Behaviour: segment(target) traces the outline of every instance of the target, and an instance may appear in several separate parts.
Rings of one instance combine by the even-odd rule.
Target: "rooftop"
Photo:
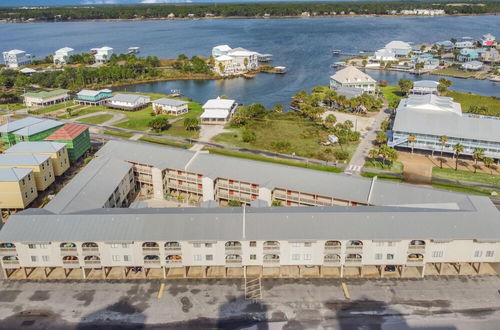
[[[413,85],[415,86],[413,87],[426,88],[437,88],[439,84],[439,82],[430,80],[422,80],[418,81],[415,81]]]
[[[114,101],[119,102],[131,103],[135,103],[139,102],[141,98],[146,98],[149,100],[150,97],[146,95],[134,94],[117,94],[112,97],[112,98],[108,99],[112,102]]]
[[[74,49],[69,47],[63,47],[63,48],[56,50],[55,54],[56,53],[65,53],[74,51]]]
[[[15,135],[27,136],[31,136],[38,133],[63,125],[63,123],[58,121],[48,119],[20,129],[14,132]]]
[[[173,99],[167,98],[159,98],[161,99],[154,100],[152,103],[164,105],[175,106],[180,106],[188,104],[188,102],[180,100]]]
[[[34,152],[32,153],[41,152],[56,152],[66,147],[66,143],[62,143],[43,141],[36,141],[32,142],[21,142],[14,145],[5,151],[5,153],[15,153]]]
[[[222,99],[218,96],[217,99],[213,99],[209,100],[203,105],[203,109],[206,110],[211,110],[209,109],[216,110],[230,110],[234,104],[236,100]]]
[[[12,167],[8,168],[0,168],[0,182],[17,182],[32,172],[32,169],[25,168],[21,168]]]
[[[395,40],[397,41],[392,41],[387,44],[386,44],[384,48],[393,49],[406,49],[411,50],[411,46],[409,43],[401,41]]]
[[[37,118],[31,117],[26,117],[21,119],[20,119],[9,122],[8,123],[1,126],[0,127],[0,132],[13,132],[22,128],[36,124],[41,122],[45,120]]]
[[[66,94],[70,91],[66,89],[56,89],[58,90],[47,91],[33,92],[29,92],[22,95],[26,97],[30,97],[37,98],[43,98],[41,99],[52,97],[61,95]]]
[[[51,140],[71,140],[75,138],[81,134],[86,130],[88,129],[88,127],[84,125],[71,123],[70,124],[66,124],[62,127],[57,130],[47,137],[44,139],[48,141]]]
[[[25,53],[25,51],[17,49],[12,49],[14,50],[7,51],[3,53],[7,53],[11,55],[21,54]]]
[[[371,77],[365,73],[353,66],[348,66],[338,71],[330,77],[339,83],[343,83],[364,82],[375,83],[376,81]]]
[[[40,165],[51,157],[49,155],[33,154],[0,154],[0,166],[33,166]]]
[[[91,90],[83,89],[77,93],[77,96],[92,96],[90,97],[96,96],[101,93],[111,93],[112,91],[108,89],[96,90]]]

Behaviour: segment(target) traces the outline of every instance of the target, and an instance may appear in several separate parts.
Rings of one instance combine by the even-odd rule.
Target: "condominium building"
[[[18,143],[5,151],[6,154],[32,154],[49,155],[51,159],[53,169],[56,176],[62,176],[70,166],[68,154],[67,147],[65,143],[61,143],[45,141],[37,141],[35,142],[22,142]]]
[[[49,155],[29,154],[2,154],[0,157],[0,168],[13,168],[11,167],[31,169],[33,172],[37,190],[40,191],[44,191],[54,182],[55,178],[51,160]]]
[[[3,52],[3,59],[6,66],[10,68],[17,68],[31,63],[31,55],[26,53],[25,51],[15,49],[9,51]]]
[[[48,119],[25,127],[15,131],[12,134],[14,135],[16,143],[24,141],[41,141],[64,125],[64,123],[54,120]]]
[[[0,168],[0,210],[9,210],[24,209],[38,196],[33,170],[29,168],[6,167],[4,168]]]
[[[500,271],[500,213],[487,197],[472,196],[427,188],[235,158],[131,142],[110,141],[97,153],[95,158],[42,209],[32,209],[12,215],[0,232],[0,255],[5,278],[87,279],[217,277],[420,277],[427,275],[468,275],[495,274]],[[229,199],[242,201],[244,208],[203,207],[193,208],[127,208],[135,192],[149,187],[152,198],[163,199],[167,193],[208,202],[216,200],[223,204]],[[272,201],[281,201],[283,206],[317,206],[313,207],[268,207]]]
[[[453,146],[458,143],[464,146],[463,155],[472,155],[476,147],[482,148],[486,157],[500,159],[500,121],[498,117],[491,117],[472,114],[462,113],[460,104],[449,97],[444,97],[431,94],[425,95],[410,95],[407,99],[402,99],[397,109],[391,137],[388,146],[430,151],[441,151],[454,154]],[[439,136],[447,136],[447,141],[445,145],[441,145]]]

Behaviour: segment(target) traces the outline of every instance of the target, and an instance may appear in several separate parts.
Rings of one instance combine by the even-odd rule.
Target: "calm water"
[[[496,16],[420,18],[379,18],[375,17],[295,19],[251,19],[180,21],[71,22],[61,23],[0,24],[0,49],[20,48],[36,55],[40,58],[63,46],[70,46],[80,53],[93,47],[107,45],[115,48],[115,52],[124,52],[130,46],[140,46],[143,55],[155,55],[161,58],[172,58],[181,53],[188,55],[209,55],[214,45],[228,44],[234,47],[239,46],[274,55],[273,65],[284,65],[289,69],[286,75],[261,74],[252,80],[240,79],[213,81],[180,81],[151,83],[122,88],[131,91],[168,92],[172,89],[180,89],[184,95],[201,102],[209,98],[224,94],[244,104],[259,102],[269,106],[279,103],[287,104],[293,94],[302,89],[306,89],[329,82],[329,75],[335,71],[329,66],[340,58],[331,55],[331,48],[357,53],[361,50],[375,50],[392,40],[402,40],[415,43],[440,41],[454,37],[469,36],[477,38],[488,32],[500,36],[500,17]],[[453,89],[500,97],[500,84],[487,81],[453,79]],[[384,79],[392,83],[403,77],[416,78],[415,76],[392,72],[369,71],[376,80]],[[423,80],[438,76],[424,76]]]

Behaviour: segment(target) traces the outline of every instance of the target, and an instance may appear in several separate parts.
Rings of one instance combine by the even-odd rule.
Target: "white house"
[[[413,87],[410,91],[411,96],[412,95],[420,95],[433,94],[437,95],[438,93],[438,87],[439,83],[435,81],[429,80],[421,80],[419,81],[415,81]]]
[[[228,75],[244,73],[257,69],[258,65],[259,53],[245,49],[240,47],[232,49],[229,45],[220,45],[212,48],[212,55],[215,61],[215,71],[222,75]]]
[[[473,71],[477,71],[481,69],[483,67],[483,63],[479,61],[470,61],[462,64],[461,67],[464,70]]]
[[[177,116],[188,112],[188,102],[180,100],[165,98],[161,98],[152,102],[153,112],[157,114],[168,114]]]
[[[94,55],[95,61],[99,63],[103,63],[107,62],[113,53],[113,48],[106,46],[99,48],[94,48],[90,50],[94,53]]]
[[[219,45],[212,48],[212,55],[213,57],[217,57],[223,55],[227,55],[231,48],[229,45]]]
[[[238,48],[232,49],[228,52],[228,55],[234,58],[234,63],[238,71],[247,71],[256,70],[258,67],[258,59],[259,53],[239,47]]]
[[[488,33],[488,34],[483,35],[480,41],[481,45],[484,47],[490,47],[495,45],[495,36],[491,35],[493,34]]]
[[[392,41],[387,44],[386,44],[384,48],[389,51],[395,54],[396,57],[407,57],[408,55],[412,50],[412,48],[410,44],[406,42],[400,41]]]
[[[214,67],[216,72],[222,75],[229,75],[237,73],[237,69],[235,63],[235,59],[232,57],[228,55],[222,55],[215,58],[215,65]]]
[[[473,48],[474,46],[474,40],[470,37],[462,37],[462,38],[456,41],[454,46],[458,49],[467,48]]]
[[[330,85],[331,89],[336,90],[344,88],[355,88],[360,90],[364,93],[373,94],[375,93],[375,89],[376,81],[371,77],[353,66],[347,66],[347,67],[337,72],[330,77]]]
[[[377,61],[385,61],[383,62],[390,61],[395,61],[396,59],[396,54],[390,49],[383,48],[376,51],[373,57],[374,60]]]
[[[16,68],[22,66],[27,65],[31,63],[31,55],[26,53],[25,51],[24,51],[16,49],[4,52],[3,53],[3,57],[5,65],[10,68]]]
[[[146,95],[134,94],[117,94],[108,100],[107,107],[114,108],[124,110],[129,110],[133,111],[138,110],[147,106],[150,102],[150,97]]]
[[[226,124],[230,119],[236,110],[237,104],[234,100],[222,99],[218,96],[217,99],[212,99],[207,101],[202,107],[204,111],[200,118],[203,125],[204,124]]]
[[[64,65],[68,63],[69,63],[70,59],[69,59],[74,53],[74,49],[73,49],[69,47],[65,47],[56,51],[54,56],[53,57],[54,64],[59,65]]]

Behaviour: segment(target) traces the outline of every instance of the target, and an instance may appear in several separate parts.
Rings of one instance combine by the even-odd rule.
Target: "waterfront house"
[[[113,108],[122,110],[135,111],[143,108],[147,106],[150,102],[150,97],[146,95],[134,94],[116,94],[108,100],[107,105],[109,108]]]
[[[0,168],[10,168],[14,167],[21,168],[25,168],[33,170],[37,191],[44,191],[54,182],[55,178],[51,160],[49,155],[33,154],[0,154]]]
[[[71,124],[66,124],[44,139],[47,141],[51,141],[56,142],[65,143],[67,147],[69,159],[72,163],[76,161],[86,153],[91,147],[91,143],[89,131],[88,127],[80,124],[70,123]]]
[[[49,155],[51,159],[53,169],[56,176],[60,176],[64,174],[70,165],[68,154],[67,147],[65,143],[52,142],[48,141],[37,141],[33,142],[22,142],[18,143],[5,151],[6,154],[32,154]]]
[[[83,89],[76,94],[75,102],[80,104],[89,105],[101,105],[106,103],[108,99],[112,97],[112,91],[108,89],[96,90],[91,90]]]
[[[355,88],[359,89],[363,91],[363,93],[373,94],[375,93],[376,81],[371,77],[365,73],[353,66],[347,66],[330,77],[330,85],[331,89],[336,90],[342,87]]]
[[[13,132],[15,139],[16,143],[24,141],[41,141],[59,128],[63,125],[63,123],[55,120],[45,120],[34,124],[20,129]]]
[[[437,95],[438,93],[438,87],[439,83],[437,81],[425,80],[421,80],[419,81],[415,81],[413,85],[413,87],[410,91],[411,96],[412,95],[420,95],[433,94]]]
[[[15,49],[9,51],[3,52],[3,58],[5,65],[9,68],[17,68],[31,63],[31,55],[26,53],[26,52],[21,50]]]
[[[219,45],[212,48],[212,56],[215,58],[219,56],[226,55],[227,55],[231,48],[229,45]]]
[[[458,49],[469,48],[474,48],[474,42],[473,38],[469,37],[462,37],[455,42],[454,47],[454,48]]]
[[[493,34],[488,33],[488,34],[483,35],[480,41],[480,44],[484,47],[491,47],[495,46],[496,40],[495,36],[491,35]]]
[[[47,106],[67,101],[70,99],[69,90],[65,89],[57,89],[57,90],[34,92],[30,92],[23,94],[23,102],[26,106],[31,107],[40,107]]]
[[[180,100],[173,99],[167,98],[161,98],[156,100],[152,101],[152,106],[154,114],[165,114],[177,116],[188,112],[188,102]]]
[[[236,74],[237,72],[237,67],[235,63],[235,59],[232,57],[228,55],[222,55],[215,58],[215,63],[214,68],[216,72],[222,75],[229,75]]]
[[[396,61],[396,56],[394,52],[390,49],[383,48],[376,51],[372,59],[373,59],[376,61],[381,62]]]
[[[442,46],[445,51],[450,51],[454,49],[454,44],[449,40],[444,41],[436,42],[436,44],[438,48],[439,50]]]
[[[10,121],[1,126],[0,127],[0,147],[2,148],[9,147],[15,144],[16,140],[14,132],[21,129],[44,121],[45,120],[37,118],[31,117],[26,117],[21,119]]]
[[[74,53],[74,49],[73,49],[69,47],[65,47],[56,51],[54,57],[53,55],[53,60],[54,64],[59,65],[64,65],[69,63],[70,62],[70,58]]]
[[[250,71],[258,69],[258,57],[259,53],[252,51],[239,47],[229,50],[227,55],[228,55],[234,58],[233,63],[238,71]]]
[[[397,58],[401,58],[408,57],[409,53],[413,50],[410,44],[406,42],[400,41],[392,41],[385,45],[384,49],[393,53],[394,53]]]
[[[38,195],[33,170],[30,168],[6,167],[0,169],[0,209],[7,210],[25,209]]]
[[[239,47],[233,49],[227,45],[220,45],[212,48],[212,56],[214,57],[215,63],[214,70],[221,75],[228,75],[248,72],[249,71],[256,70],[258,66],[259,57],[261,54]]]
[[[462,64],[461,67],[463,70],[472,71],[478,71],[482,69],[484,65],[483,64],[482,62],[478,61],[470,61]]]
[[[35,73],[37,73],[37,71],[33,69],[26,67],[20,70],[19,71],[24,74],[29,76]]]
[[[434,58],[432,54],[426,54],[415,55],[411,57],[411,64],[414,69],[418,63],[424,64],[423,65],[422,69],[426,71],[435,70],[440,64],[440,62],[438,58]]]
[[[113,53],[113,48],[106,46],[99,48],[95,48],[91,49],[91,52],[94,53],[94,56],[96,63],[103,63],[107,62]]]
[[[485,50],[485,51],[481,53],[481,61],[483,62],[495,64],[496,63],[500,63],[500,55],[498,50],[494,48],[490,48],[492,49]]]
[[[201,124],[225,124],[228,122],[235,112],[237,107],[235,100],[222,99],[218,96],[217,99],[212,99],[207,101],[202,107],[204,111],[201,116]]]
[[[464,62],[475,61],[479,60],[479,55],[478,50],[474,49],[466,48],[464,48],[460,50],[460,54],[458,55],[458,59],[460,62]]]
[[[411,148],[433,152],[441,151],[440,136],[445,135],[449,138],[443,149],[444,153],[453,154],[453,146],[458,143],[464,146],[463,154],[471,156],[477,147],[483,148],[485,156],[500,160],[500,120],[495,117],[481,116],[472,114],[462,113],[461,105],[449,97],[428,94],[426,95],[411,95],[407,98],[402,99],[396,111],[396,116],[394,121],[392,139],[387,143],[392,147]],[[414,139],[408,139],[411,135]]]

